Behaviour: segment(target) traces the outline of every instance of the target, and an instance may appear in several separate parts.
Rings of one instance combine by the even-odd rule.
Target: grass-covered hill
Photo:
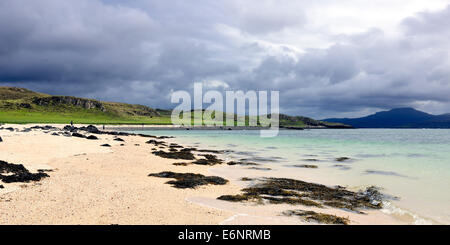
[[[66,124],[73,120],[74,123],[95,124],[171,124],[171,111],[155,109],[146,106],[122,103],[98,101],[93,99],[79,98],[71,96],[57,96],[35,92],[27,89],[14,87],[0,87],[0,123],[59,123]],[[309,118],[296,116],[296,117],[280,114],[280,126],[284,127],[299,128],[317,127],[324,128],[335,128],[346,127],[345,125],[337,123],[330,123],[319,121]],[[192,117],[202,117],[203,111],[193,111]],[[248,123],[248,116],[246,120]]]
[[[80,98],[69,96],[53,96],[28,90],[23,88],[9,87],[0,87],[0,122],[7,123],[67,123],[71,121],[78,123],[93,123],[97,124],[106,123],[110,123],[117,124],[121,123],[134,124],[170,124],[170,117],[161,114],[170,114],[162,110],[156,110],[146,106],[112,102],[106,102],[90,99]]]

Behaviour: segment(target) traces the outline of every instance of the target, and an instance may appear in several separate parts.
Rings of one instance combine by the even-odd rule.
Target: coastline
[[[134,135],[120,136],[125,142],[115,141],[115,135],[99,134],[97,140],[51,135],[51,131],[41,130],[33,130],[29,132],[21,132],[0,130],[0,136],[4,139],[0,144],[0,160],[23,165],[32,172],[42,169],[51,169],[50,176],[37,182],[2,184],[5,188],[0,189],[0,223],[5,224],[315,224],[304,222],[294,217],[283,217],[278,214],[284,210],[296,208],[291,205],[258,205],[226,202],[216,199],[222,195],[235,195],[246,185],[232,176],[227,176],[220,170],[232,167],[237,174],[240,166],[217,165],[213,166],[203,165],[173,166],[180,160],[162,158],[151,153],[152,146],[145,143],[150,138]],[[208,176],[215,175],[231,181],[224,185],[204,185],[191,189],[178,189],[166,184],[168,179],[151,177],[147,174],[169,171],[180,173],[194,173]],[[370,210],[363,215],[334,208],[320,209],[300,206],[304,210],[313,210],[348,217],[352,224],[402,224],[406,223],[376,210]],[[1,127],[12,127],[21,130],[35,125],[16,125],[8,124]],[[162,141],[177,143],[176,138]],[[61,128],[65,125],[51,125]],[[106,143],[112,147],[102,147]]]

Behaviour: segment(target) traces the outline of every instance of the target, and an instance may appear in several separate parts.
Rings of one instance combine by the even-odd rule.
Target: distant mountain
[[[382,111],[365,117],[357,118],[334,118],[324,119],[323,121],[347,124],[359,128],[450,128],[450,114],[436,115],[430,114],[410,108],[398,108],[387,111]]]

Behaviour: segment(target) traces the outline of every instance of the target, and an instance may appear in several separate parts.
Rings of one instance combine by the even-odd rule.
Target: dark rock
[[[65,126],[64,126],[63,130],[66,131],[72,132],[76,132],[77,130],[77,128],[75,126],[67,125]]]
[[[107,144],[103,144],[100,146],[107,147],[111,147],[111,145]]]
[[[67,105],[79,106],[85,109],[98,109],[104,112],[106,111],[106,110],[102,103],[94,100],[79,98],[74,97],[70,96],[52,96],[48,97],[38,97],[34,98],[32,102],[37,105],[45,106],[52,105],[66,104]]]
[[[0,142],[3,142],[3,140],[1,136],[0,138]]]
[[[21,103],[20,102],[19,107],[27,109],[31,109],[33,107],[28,103]]]
[[[74,132],[73,134],[72,132],[72,135],[73,137],[86,138],[86,136],[79,133]]]
[[[179,188],[194,188],[201,185],[206,185],[210,184],[217,185],[225,185],[228,181],[228,180],[215,176],[205,176],[200,174],[186,173],[177,173],[165,171],[166,172],[162,172],[148,175],[149,176],[164,178],[172,178],[177,179],[165,183],[170,184],[174,187]]]
[[[95,134],[102,134],[103,132],[101,131],[96,127],[92,125],[88,125],[87,127],[80,127],[79,130],[87,131],[87,132]]]
[[[5,187],[2,185],[0,185],[0,189],[3,189]]]
[[[114,138],[114,141],[118,141],[123,142],[125,141],[121,138]]]
[[[55,132],[50,135],[59,136],[59,134]]]
[[[36,126],[30,127],[30,129],[34,129],[45,130],[53,130],[55,131],[60,129],[49,125],[44,125],[46,126]]]
[[[85,139],[94,140],[98,140],[98,136],[97,138],[95,135],[91,135],[89,136]]]

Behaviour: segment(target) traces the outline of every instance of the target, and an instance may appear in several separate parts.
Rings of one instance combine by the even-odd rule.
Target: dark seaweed
[[[171,148],[184,148],[184,147],[175,143],[172,143],[168,146]]]
[[[199,156],[203,156],[205,158],[203,159],[199,159],[193,162],[193,164],[204,165],[211,165],[222,164],[223,162],[223,160],[219,159],[216,155],[208,154],[202,154]]]
[[[260,164],[252,162],[240,161],[231,161],[226,164],[231,165],[258,165]]]
[[[252,181],[253,179],[247,177],[243,177],[239,180],[244,181]]]
[[[273,170],[270,168],[256,167],[250,167],[247,169],[259,170],[266,171]]]
[[[185,149],[182,150],[174,152],[157,151],[151,152],[155,155],[165,158],[174,159],[193,160],[195,159],[194,155],[189,151],[184,151]]]
[[[350,160],[350,158],[348,157],[338,157],[340,158],[336,158],[335,160],[341,162]]]
[[[260,200],[264,199],[274,204],[281,203],[298,204],[321,207],[322,205],[334,207],[343,208],[359,212],[358,209],[363,208],[369,208],[378,209],[382,208],[381,195],[375,187],[368,187],[365,191],[355,192],[349,191],[344,188],[339,186],[334,188],[319,184],[305,182],[298,180],[282,178],[264,178],[258,183],[242,190],[245,193],[234,196],[226,195],[217,199],[234,201],[239,200]]]
[[[411,178],[411,177],[397,173],[398,172],[388,171],[371,170],[367,170],[363,173],[366,174],[371,174],[380,175],[393,176],[407,178]]]
[[[318,168],[318,166],[316,165],[312,165],[303,164],[299,165],[292,165],[293,167],[306,168]]]
[[[200,174],[186,173],[177,173],[166,171],[164,172],[156,173],[147,175],[150,176],[164,178],[172,178],[177,179],[166,182],[167,184],[171,184],[173,187],[180,188],[194,188],[201,185],[206,185],[210,184],[215,185],[225,185],[228,181],[228,180],[215,176],[205,176]]]
[[[206,153],[212,153],[219,154],[225,152],[223,151],[216,150],[202,149],[198,149],[195,151]]]
[[[317,159],[302,159],[305,161],[320,161]]]
[[[14,164],[5,162],[0,160],[0,178],[4,183],[21,182],[38,181],[42,179],[42,178],[49,177],[49,175],[45,173],[41,172],[35,173],[31,173],[21,164]],[[2,174],[6,173],[9,175],[4,175]]]
[[[157,146],[160,145],[164,145],[165,147],[166,143],[163,141],[151,140],[146,141],[148,142],[144,142],[148,144],[153,144]]]
[[[315,221],[319,223],[330,224],[334,224],[347,225],[351,222],[348,218],[327,214],[321,213],[317,213],[313,211],[295,210],[290,210],[283,212],[284,215],[291,216],[298,216],[307,221]]]

